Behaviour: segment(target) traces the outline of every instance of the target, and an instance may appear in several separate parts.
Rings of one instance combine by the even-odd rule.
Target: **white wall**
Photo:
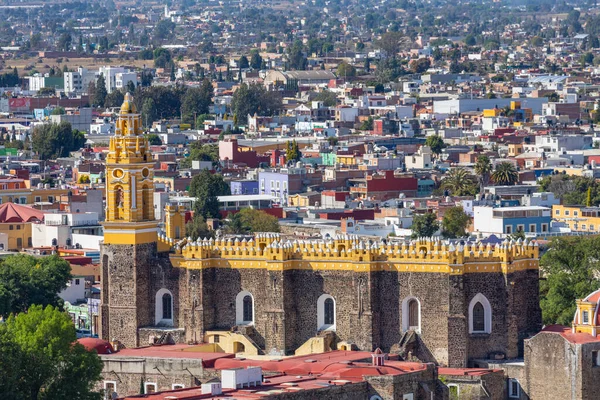
[[[59,297],[68,302],[72,304],[76,303],[79,300],[85,300],[85,279],[82,277],[73,277],[66,289],[59,293]]]
[[[82,248],[100,250],[100,243],[104,238],[102,234],[102,236],[94,235],[76,234],[72,234],[72,245],[75,246],[78,242]]]

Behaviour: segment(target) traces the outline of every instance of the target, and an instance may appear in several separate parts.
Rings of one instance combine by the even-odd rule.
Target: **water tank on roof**
[[[296,164],[296,168],[301,168],[305,165],[300,161],[298,161]]]

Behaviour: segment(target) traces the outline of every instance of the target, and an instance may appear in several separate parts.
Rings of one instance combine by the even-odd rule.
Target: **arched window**
[[[478,302],[474,305],[473,310],[473,331],[485,331],[485,313],[484,308],[481,302]]]
[[[334,313],[334,303],[332,299],[331,298],[327,298],[324,303],[324,319],[325,325],[332,325],[335,323],[334,318],[335,318]]]
[[[492,329],[492,311],[490,303],[485,296],[479,293],[470,301],[469,308],[469,333],[491,333]]]
[[[173,295],[168,289],[162,288],[156,293],[155,302],[155,324],[162,326],[173,326]]]
[[[418,303],[416,299],[411,299],[408,304],[409,312],[409,328],[418,328],[419,324],[419,307]]]
[[[410,296],[403,300],[402,305],[402,328],[403,332],[407,331],[412,330],[420,334],[421,332],[421,308],[420,301],[416,297]]]
[[[243,320],[246,321],[252,321],[253,319],[253,303],[252,298],[250,295],[246,295],[243,299]]]
[[[165,293],[162,297],[162,309],[163,307],[162,315],[162,319],[172,319],[172,298],[170,294],[169,293]]]
[[[317,330],[329,330],[336,331],[336,306],[335,299],[331,296],[327,294],[322,294],[317,301]]]
[[[236,325],[249,325],[254,324],[254,318],[255,314],[254,309],[254,299],[251,293],[247,291],[243,291],[237,294],[236,301]]]

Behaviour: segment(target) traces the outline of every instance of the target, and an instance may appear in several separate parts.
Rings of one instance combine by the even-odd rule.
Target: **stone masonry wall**
[[[507,348],[508,344],[507,340],[508,326],[506,283],[504,274],[500,273],[474,273],[464,275],[464,287],[463,291],[464,299],[464,307],[463,312],[467,320],[467,334],[468,330],[469,302],[479,293],[485,296],[489,302],[492,310],[492,325],[490,334],[481,333],[473,334],[468,334],[467,351],[468,359],[477,358],[487,358],[490,354],[495,352],[507,354]]]
[[[103,277],[102,287],[103,305],[100,312],[105,314],[100,317],[102,322],[101,337],[106,340],[119,340],[127,347],[135,347],[139,345],[137,335],[137,328],[149,324],[147,296],[149,291],[148,282],[149,278],[148,269],[148,264],[153,262],[156,258],[156,243],[151,244],[131,245],[102,245],[101,250],[102,254],[101,273]]]

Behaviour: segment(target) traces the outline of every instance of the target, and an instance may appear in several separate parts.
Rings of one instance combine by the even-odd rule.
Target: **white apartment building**
[[[106,83],[106,87],[107,93],[111,93],[114,89],[120,89],[127,86],[128,82],[132,81],[136,86],[138,82],[136,73],[132,71],[128,70],[123,67],[118,67],[107,66],[103,67],[100,67],[98,73],[103,75]]]
[[[69,94],[76,93],[87,93],[90,83],[96,81],[99,75],[98,71],[90,71],[87,69],[80,66],[76,72],[67,72],[63,74],[64,84],[64,88],[65,92]]]

